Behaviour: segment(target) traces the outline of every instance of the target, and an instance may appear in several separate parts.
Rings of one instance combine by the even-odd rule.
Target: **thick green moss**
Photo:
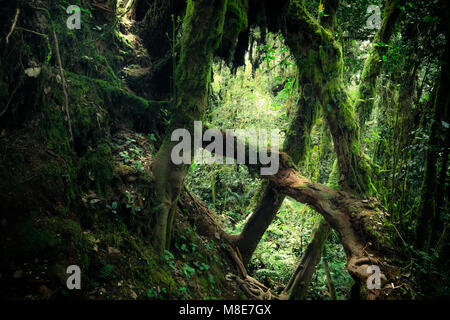
[[[21,225],[18,233],[22,242],[22,247],[23,251],[33,255],[39,256],[45,254],[47,250],[54,248],[61,244],[61,239],[59,239],[53,231],[47,229],[43,230],[30,220]]]

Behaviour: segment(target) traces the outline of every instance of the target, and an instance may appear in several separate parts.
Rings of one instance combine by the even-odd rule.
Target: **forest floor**
[[[114,169],[121,181],[110,199],[105,199],[92,190],[84,194],[81,200],[88,210],[93,213],[93,222],[91,228],[84,228],[77,217],[84,214],[66,211],[63,204],[55,203],[54,211],[66,213],[55,216],[50,213],[36,215],[32,222],[25,231],[27,235],[26,245],[30,246],[33,241],[38,255],[28,255],[19,260],[15,260],[9,267],[11,275],[5,274],[2,294],[8,294],[8,298],[29,300],[63,298],[73,294],[66,287],[67,274],[65,269],[70,263],[79,264],[77,257],[82,259],[82,289],[77,296],[90,299],[238,299],[245,298],[234,278],[235,267],[227,252],[227,247],[216,233],[210,236],[197,232],[196,217],[199,213],[180,208],[175,225],[175,237],[171,251],[166,251],[162,260],[156,257],[147,243],[141,228],[149,218],[144,215],[147,174],[152,155],[154,141],[150,137],[125,128],[116,132],[111,139],[111,146]],[[16,239],[15,229],[9,234],[4,234],[5,253],[15,246],[8,244]],[[2,221],[3,227],[7,227],[8,223],[5,217]],[[40,249],[47,251],[45,255]]]

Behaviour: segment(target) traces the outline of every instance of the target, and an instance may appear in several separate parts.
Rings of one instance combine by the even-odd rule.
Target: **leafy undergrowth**
[[[151,160],[154,141],[153,135],[146,136],[129,130],[120,130],[111,138],[111,145],[114,173],[113,191],[109,197],[99,195],[92,190],[82,196],[84,211],[93,220],[81,222],[78,216],[60,203],[52,209],[59,213],[54,214],[49,211],[37,211],[25,216],[17,229],[12,228],[2,236],[2,253],[6,255],[2,268],[2,295],[10,299],[57,299],[66,298],[101,299],[236,299],[245,298],[232,278],[231,274],[233,267],[226,256],[225,244],[218,239],[201,236],[196,232],[196,226],[186,217],[197,213],[180,211],[175,226],[175,237],[171,250],[165,250],[163,257],[157,257],[146,241],[145,221],[149,212],[146,203],[147,191],[152,179],[148,172],[148,166]],[[66,268],[72,264],[80,266],[82,273],[82,290],[68,290],[66,286]],[[6,231],[9,222],[4,218],[2,231]]]

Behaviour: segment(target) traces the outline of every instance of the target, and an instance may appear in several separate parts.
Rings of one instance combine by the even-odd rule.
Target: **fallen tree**
[[[261,177],[267,179],[277,194],[288,196],[314,209],[317,213],[321,214],[330,227],[338,232],[347,257],[347,270],[354,279],[361,284],[362,296],[368,299],[377,299],[395,296],[399,297],[405,293],[398,288],[410,289],[410,285],[401,278],[401,267],[397,259],[401,257],[392,235],[394,231],[386,226],[385,221],[389,214],[375,198],[364,199],[345,191],[339,191],[318,183],[313,182],[302,176],[289,156],[285,153],[280,152],[275,155],[279,160],[279,170],[275,175]],[[232,136],[227,137],[227,133],[221,132],[222,141],[234,141],[234,153],[221,154],[216,152],[216,155],[238,158],[237,150],[245,150],[245,162],[251,172],[260,173],[261,164],[249,164],[249,155],[257,148],[239,140]],[[377,266],[380,270],[380,289],[371,289],[365,285],[372,274],[368,266]],[[223,236],[231,240],[230,236]],[[202,147],[207,148],[206,143]]]

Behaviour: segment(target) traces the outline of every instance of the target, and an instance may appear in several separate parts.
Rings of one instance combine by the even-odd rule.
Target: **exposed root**
[[[6,42],[8,45],[9,39],[9,38],[12,34],[13,33],[17,23],[18,18],[20,13],[20,9],[17,9],[15,17],[13,21],[13,23],[10,31],[7,35],[6,38]]]

